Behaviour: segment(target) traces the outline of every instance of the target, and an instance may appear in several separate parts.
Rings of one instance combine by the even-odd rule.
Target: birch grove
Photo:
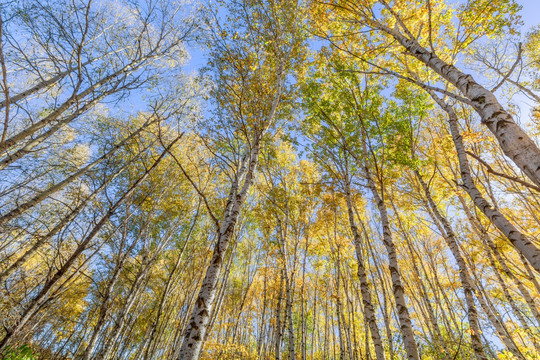
[[[540,25],[530,19],[540,6],[523,1],[455,0],[139,0],[20,0],[0,5],[0,359],[13,360],[219,359],[346,360],[540,359]]]

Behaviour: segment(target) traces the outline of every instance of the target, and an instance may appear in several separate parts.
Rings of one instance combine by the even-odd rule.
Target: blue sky
[[[522,33],[525,34],[533,27],[540,25],[540,0],[517,0],[518,3],[523,6],[523,7],[520,13],[524,23]],[[529,133],[531,133],[530,127],[535,126],[530,121],[530,116],[531,110],[534,105],[532,101],[521,93],[519,93],[514,96],[512,100],[520,109],[520,115],[517,120],[520,124],[528,129]],[[497,1],[499,0],[492,0]]]
[[[540,0],[518,0],[517,2],[523,6],[521,14],[525,23],[525,28],[531,27],[536,25],[540,23]],[[492,0],[497,1],[499,0]]]
[[[523,7],[521,12],[520,12],[524,23],[523,30],[525,32],[532,27],[540,24],[540,0],[516,0]],[[190,55],[191,58],[188,64],[184,67],[187,72],[197,69],[205,65],[206,61],[203,53],[198,49],[192,48],[194,47],[189,47]],[[502,1],[500,0],[491,0],[494,1]]]
[[[522,34],[525,35],[531,28],[540,25],[540,0],[515,0],[518,4],[522,5],[522,9],[520,12],[523,22]],[[187,64],[182,67],[186,73],[195,73],[202,67],[206,65],[206,56],[202,50],[190,44],[191,45],[187,47],[190,54],[190,59]],[[523,95],[518,93],[513,97],[512,102],[516,104],[520,109],[520,115],[518,120],[523,126],[527,127],[532,125],[529,121],[530,113],[531,109],[534,104],[528,98]],[[447,0],[450,3],[463,2],[466,0]],[[503,1],[501,0],[491,0],[494,1]]]

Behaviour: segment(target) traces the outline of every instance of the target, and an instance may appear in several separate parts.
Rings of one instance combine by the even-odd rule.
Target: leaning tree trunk
[[[404,344],[408,359],[413,360],[420,360],[417,344],[414,337],[414,333],[410,316],[406,303],[397,256],[397,254],[391,231],[386,207],[383,200],[380,196],[374,182],[369,174],[369,170],[365,167],[365,173],[368,182],[368,186],[371,191],[380,214],[383,231],[383,242],[387,251],[389,264],[388,265],[392,281],[392,285],[400,327],[403,338]]]
[[[124,230],[122,235],[122,239],[119,246],[118,255],[115,266],[104,290],[99,292],[102,298],[101,303],[98,309],[97,321],[92,330],[92,334],[81,358],[81,360],[89,360],[91,357],[98,342],[98,337],[101,330],[106,322],[106,317],[109,312],[110,303],[109,301],[114,288],[119,278],[125,262],[127,260],[129,252],[133,249],[137,241],[133,241],[131,245],[124,252],[124,248],[127,238],[127,219],[124,223]]]
[[[140,134],[151,122],[149,121],[125,138],[120,142],[112,147],[111,149],[101,156],[58,183],[45,190],[40,192],[30,199],[21,204],[17,204],[16,207],[0,217],[0,226],[17,217],[29,210],[47,198],[63,189],[96,167],[102,162],[113,157],[111,156],[119,149],[126,145],[130,141]],[[3,167],[0,164],[0,169]]]
[[[520,279],[511,271],[509,266],[506,261],[502,256],[499,250],[488,234],[487,231],[481,223],[474,217],[462,196],[458,192],[457,194],[458,198],[473,229],[479,236],[487,248],[487,251],[491,251],[495,258],[502,268],[503,273],[510,279],[511,279],[518,289],[528,306],[537,322],[537,326],[540,326],[540,311],[529,291]],[[534,273],[529,273],[530,279],[534,281]],[[494,263],[492,267],[496,266]]]
[[[441,332],[439,324],[441,322],[440,317],[437,320],[436,312],[428,295],[428,290],[422,278],[422,275],[416,261],[412,261],[412,268],[418,283],[420,293],[427,312],[427,317],[432,329],[430,329],[428,325],[428,330],[434,339],[435,346],[441,353],[441,357],[447,357],[451,353],[449,350]],[[416,254],[413,248],[412,242],[405,229],[401,220],[401,218],[397,212],[397,209],[392,199],[390,199],[392,207],[396,214],[396,218],[403,237],[406,243],[411,259],[415,259]],[[435,303],[440,304],[438,296],[435,297]],[[449,332],[449,336],[453,337],[453,333]],[[428,283],[431,283],[428,278]],[[433,291],[435,296],[435,289]],[[442,314],[444,320],[444,315]]]
[[[511,333],[508,329],[505,322],[500,315],[498,311],[492,303],[487,293],[486,292],[482,283],[475,274],[474,268],[474,264],[471,264],[472,273],[475,277],[477,289],[477,298],[488,319],[494,327],[500,340],[508,350],[509,352],[513,354],[516,359],[525,360],[524,356],[514,340]]]
[[[468,268],[462,255],[455,235],[448,221],[440,212],[432,197],[429,189],[418,170],[413,170],[422,187],[427,200],[430,211],[434,216],[436,223],[442,225],[441,232],[457,263],[459,270],[459,275],[462,287],[464,291],[467,308],[467,315],[469,322],[471,342],[475,355],[478,360],[488,360],[487,356],[484,351],[481,336],[482,335],[478,318],[478,313],[473,296],[474,292],[471,277]]]
[[[199,209],[200,203],[198,204],[194,218],[182,247],[178,255],[175,264],[169,274],[164,288],[160,297],[158,309],[155,318],[152,323],[151,328],[144,347],[143,352],[142,359],[145,360],[149,358],[158,329],[165,307],[165,304],[169,295],[173,283],[174,277],[181,263],[183,254],[191,238],[191,236],[197,222],[199,215]]]
[[[354,242],[357,258],[357,272],[360,283],[360,287],[366,320],[369,326],[371,336],[374,346],[377,360],[384,360],[385,358],[384,349],[376,319],[375,312],[371,298],[371,293],[368,282],[361,244],[362,242],[361,236],[355,221],[350,189],[350,182],[348,178],[345,178],[345,191],[348,213],[350,227],[353,234]]]
[[[540,273],[540,251],[535,244],[522,233],[497,209],[491,206],[484,198],[474,183],[467,158],[465,149],[460,132],[459,132],[457,116],[453,108],[432,92],[429,92],[431,96],[448,115],[448,121],[450,130],[458,156],[459,165],[464,188],[471,198],[476,206],[508,239],[512,244],[529,262],[536,271]]]
[[[35,243],[28,249],[13,263],[0,273],[0,284],[15,271],[23,265],[28,258],[32,255],[48,241],[55,236],[78,215],[83,211],[86,207],[101,191],[127,168],[138,156],[136,156],[125,164],[107,179],[85,199],[65,216],[46,234],[42,236],[39,236]]]
[[[4,350],[6,346],[13,337],[19,333],[22,329],[36,314],[42,305],[44,304],[53,288],[57,283],[68,271],[82,253],[86,250],[93,239],[125,200],[134,193],[138,187],[160,163],[170,149],[182,136],[179,136],[165,149],[151,167],[146,170],[137,180],[109,209],[106,214],[103,215],[99,221],[85,237],[66,261],[45,283],[40,291],[30,300],[22,314],[8,330],[4,337],[0,342],[0,353]]]
[[[198,359],[201,351],[203,341],[206,335],[217,290],[217,284],[219,280],[222,268],[224,257],[234,233],[235,226],[242,206],[253,181],[260,148],[261,136],[256,136],[252,149],[246,154],[239,177],[244,176],[244,182],[240,185],[240,178],[236,179],[231,188],[228,201],[225,210],[225,215],[221,223],[219,230],[218,238],[209,267],[208,267],[186,331],[178,359],[181,360],[194,360]]]
[[[493,93],[477,83],[471,75],[462,72],[452,65],[445,62],[436,55],[423,47],[412,37],[408,38],[396,29],[388,27],[378,22],[371,20],[370,25],[387,33],[400,43],[410,54],[432,69],[462,92],[469,99],[471,104],[480,116],[482,121],[496,137],[502,150],[536,185],[540,186],[540,150],[533,141],[513,119],[500,103]],[[396,19],[400,20],[397,14],[393,14]]]

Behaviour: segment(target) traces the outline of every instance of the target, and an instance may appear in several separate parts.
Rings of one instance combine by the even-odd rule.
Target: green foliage
[[[10,349],[8,346],[6,355],[1,359],[3,360],[38,360],[38,358],[36,354],[33,350],[28,344],[25,344],[15,349]]]

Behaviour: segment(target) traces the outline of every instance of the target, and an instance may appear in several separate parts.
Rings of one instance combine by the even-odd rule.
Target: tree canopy
[[[520,0],[208,0],[18,0],[0,5],[0,360],[136,359],[417,360],[540,360],[540,24],[524,25]]]

